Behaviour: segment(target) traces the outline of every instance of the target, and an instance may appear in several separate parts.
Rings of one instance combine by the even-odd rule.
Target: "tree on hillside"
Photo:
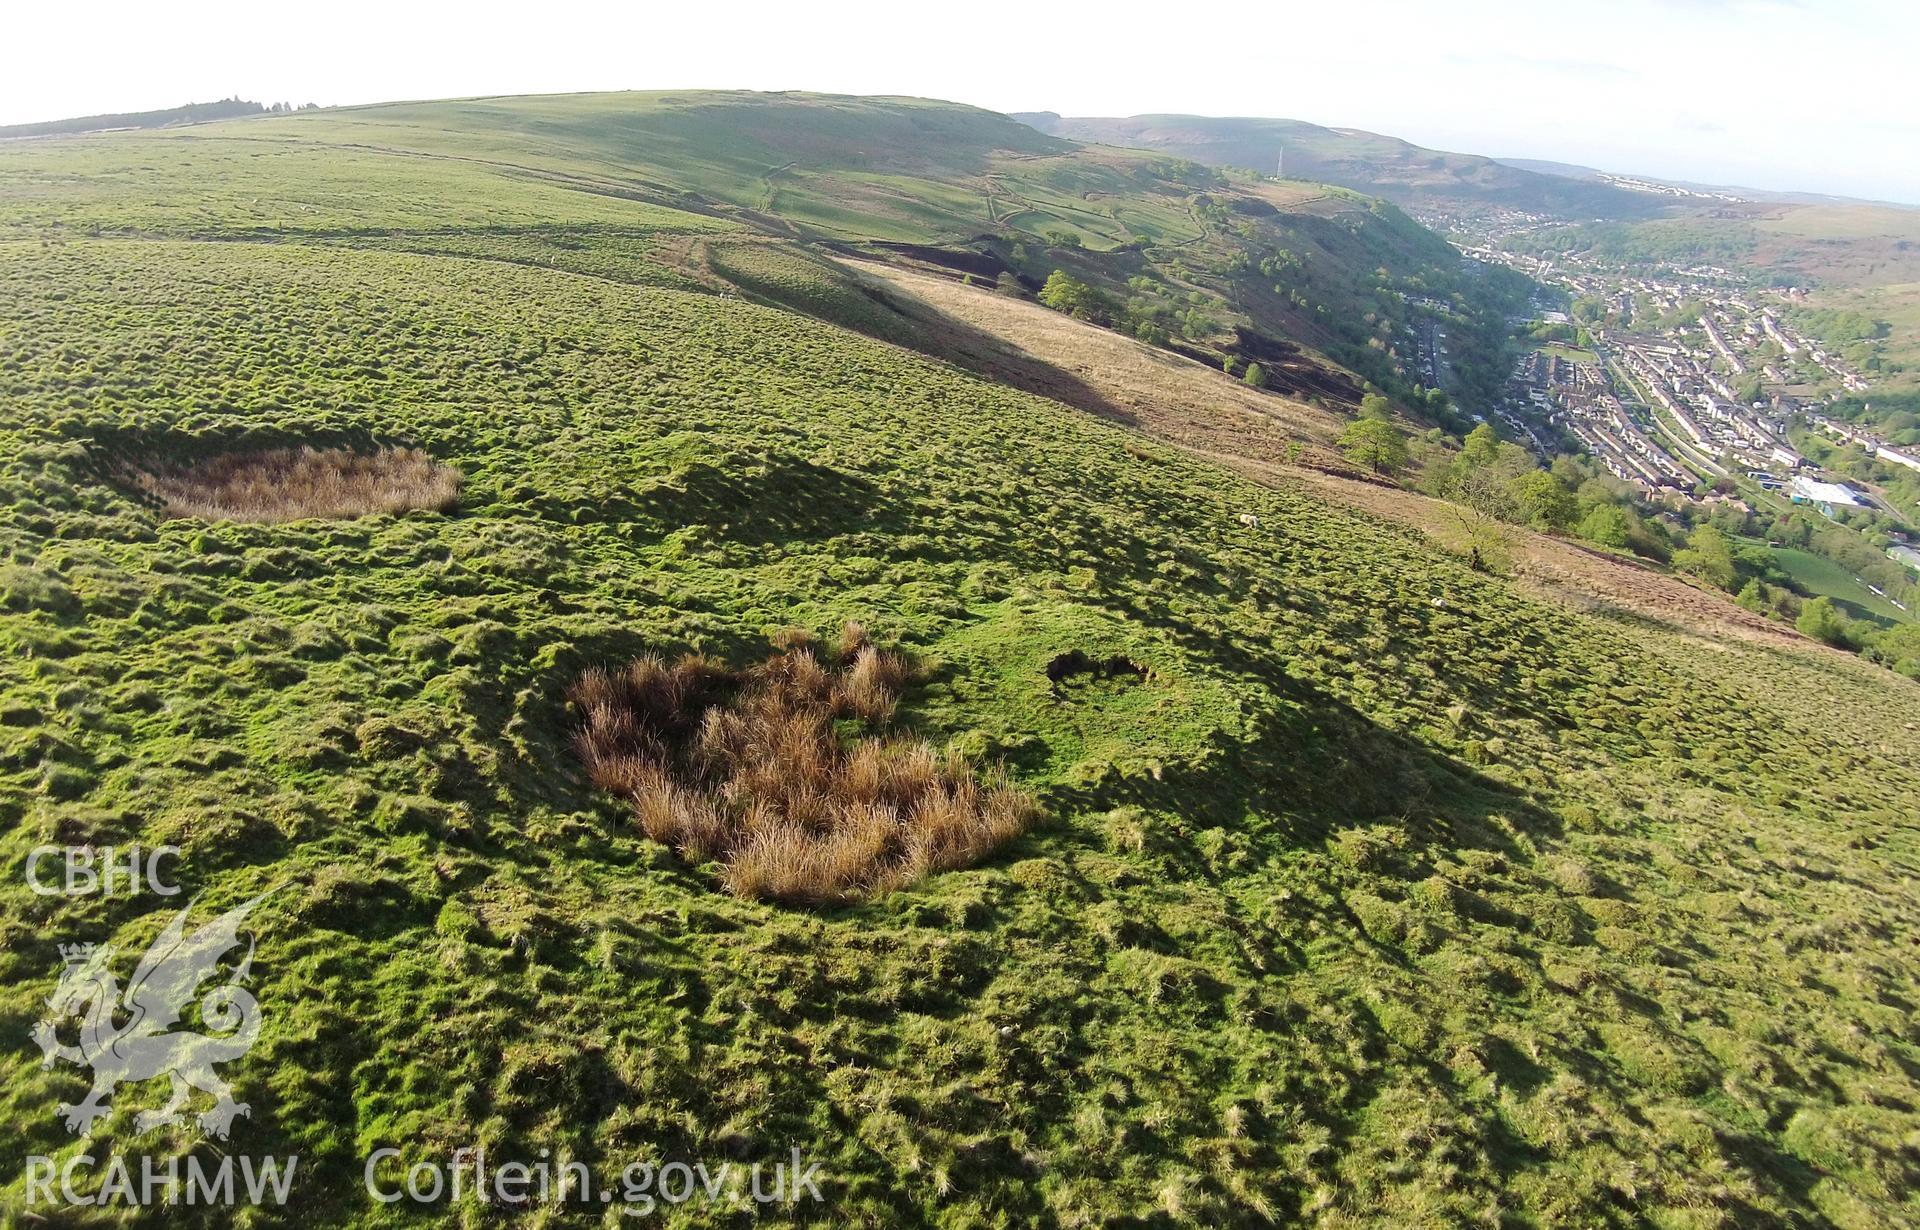
[[[1250,363],[1243,377],[1245,383],[1255,388],[1266,388],[1268,382],[1264,369],[1257,363]]]
[[[1572,493],[1553,475],[1543,470],[1532,470],[1512,481],[1508,486],[1518,517],[1535,528],[1546,530],[1564,530],[1572,523],[1577,509]]]
[[[1087,288],[1085,284],[1080,282],[1063,270],[1055,269],[1048,276],[1038,296],[1041,303],[1055,310],[1070,313]]]
[[[1382,394],[1368,393],[1363,396],[1360,407],[1360,415],[1363,420],[1390,421],[1392,406],[1390,400]]]
[[[1902,624],[1882,632],[1871,644],[1876,657],[1893,670],[1910,678],[1920,680],[1920,624]]]
[[[1484,468],[1494,465],[1498,459],[1501,442],[1496,431],[1490,424],[1482,423],[1472,429],[1464,439],[1459,459],[1460,467]]]
[[[1711,525],[1701,525],[1690,536],[1687,548],[1675,554],[1673,561],[1676,566],[1730,592],[1735,591],[1738,575],[1731,540],[1720,530]]]
[[[1805,635],[1839,648],[1851,648],[1851,638],[1847,619],[1830,597],[1821,596],[1805,604],[1796,623],[1797,629]]]
[[[1518,485],[1527,475],[1538,472],[1532,456],[1518,445],[1500,440],[1491,427],[1482,423],[1467,435],[1459,452],[1451,455],[1444,466],[1436,465],[1428,474],[1429,493],[1451,500],[1468,498],[1508,521],[1526,520],[1528,514],[1517,507]]]
[[[1576,533],[1582,538],[1602,546],[1622,548],[1627,546],[1632,524],[1625,511],[1618,506],[1610,503],[1595,504],[1577,526]]]
[[[1504,571],[1509,563],[1513,534],[1507,523],[1518,518],[1517,507],[1508,482],[1496,467],[1472,467],[1453,475],[1446,488],[1447,508],[1458,529],[1471,566],[1477,571]]]
[[[1038,296],[1041,303],[1054,310],[1096,323],[1105,323],[1110,314],[1111,304],[1109,298],[1089,285],[1073,277],[1062,270],[1057,269],[1050,273]]]
[[[1339,439],[1339,446],[1348,459],[1380,475],[1389,475],[1407,464],[1410,454],[1401,431],[1390,422],[1375,418],[1362,418],[1350,424]]]

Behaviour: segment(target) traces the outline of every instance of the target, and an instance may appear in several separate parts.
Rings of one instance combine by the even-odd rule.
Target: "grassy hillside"
[[[891,288],[894,319],[915,321],[924,331],[939,327],[954,343],[954,359],[969,369],[1116,420],[1266,484],[1307,488],[1340,503],[1419,530],[1449,549],[1467,555],[1475,522],[1454,504],[1391,485],[1363,480],[1333,446],[1345,422],[1312,406],[1261,395],[1219,372],[1027,303],[920,272],[864,263],[853,275]],[[1796,643],[1797,633],[1728,602],[1725,594],[1648,567],[1629,556],[1601,551],[1578,541],[1514,529],[1506,536],[1515,576],[1529,593],[1587,608],[1603,606],[1618,613],[1708,635]],[[1033,381],[1036,359],[1053,380]],[[1872,597],[1852,582],[1847,594]]]
[[[948,340],[948,356],[971,371],[1089,411],[1199,452],[1273,461],[1310,455],[1327,464],[1345,420],[1327,410],[1253,389],[1218,368],[1122,336],[1037,305],[924,272],[865,262],[853,272],[865,282],[885,287],[896,318],[916,322],[919,337],[939,336]]]
[[[128,128],[156,128],[170,125],[199,123],[225,118],[260,115],[270,110],[266,104],[241,99],[237,96],[208,103],[193,103],[171,108],[142,112],[101,114],[42,122],[0,125],[0,139],[24,138]]]
[[[711,215],[739,215],[839,238],[953,242],[990,229],[1002,213],[1034,213],[1095,243],[1118,244],[1135,237],[1129,222],[1188,241],[1197,234],[1181,192],[1154,199],[1151,161],[1139,155],[1077,158],[1074,146],[990,112],[924,100],[690,92],[679,94],[593,94],[367,106],[194,127],[137,142],[102,136],[76,146],[42,143],[7,153],[8,196],[22,200],[7,219],[21,225],[192,230],[203,217],[228,230],[251,223],[263,230],[396,229],[424,224],[415,203],[491,202],[497,225],[518,221],[538,207],[551,224],[589,224],[636,216],[625,202],[644,201]],[[99,201],[94,185],[130,186],[125,161],[136,154],[155,189],[187,181],[212,186],[214,201],[152,201],[150,214],[123,200]],[[358,201],[350,220],[304,192],[308,165],[324,165],[326,184],[362,183],[376,199]],[[1117,207],[1087,204],[1086,195],[1126,195]],[[415,192],[382,193],[390,181],[416,180]],[[1135,170],[1150,182],[1136,192]]]
[[[1646,197],[1610,185],[1539,173],[1486,157],[1430,150],[1392,137],[1351,129],[1327,128],[1297,120],[1166,115],[1146,115],[1123,118],[1062,117],[1048,112],[1019,115],[1039,131],[1075,140],[1159,151],[1215,166],[1239,166],[1288,177],[1332,183],[1418,209],[1453,212],[1507,209],[1577,218],[1645,216],[1658,207]]]
[[[73,1211],[23,1208],[28,1156],[299,1153],[295,1204],[252,1214],[253,1225],[426,1225],[489,1220],[495,1210],[375,1204],[361,1187],[363,1157],[390,1144],[411,1162],[482,1144],[497,1162],[556,1150],[612,1171],[638,1160],[818,1159],[828,1204],[769,1214],[824,1225],[1891,1225],[1916,1219],[1911,1145],[1920,1124],[1914,736],[1920,687],[1809,643],[1723,639],[1598,605],[1576,610],[1470,570],[1420,536],[1284,482],[1262,485],[1103,418],[868,335],[986,324],[858,312],[861,283],[722,199],[716,170],[695,202],[662,168],[711,153],[674,143],[645,108],[597,153],[542,136],[549,100],[316,116],[0,150],[0,787],[0,1183],[8,1222]],[[583,668],[658,650],[752,660],[784,625],[828,630],[854,618],[927,664],[897,719],[922,737],[1004,765],[1047,815],[998,855],[865,904],[808,910],[740,899],[636,830],[627,809],[582,780],[565,692]],[[91,1144],[60,1125],[86,1080],[27,1043],[74,939],[116,943],[128,969],[176,906],[150,897],[40,898],[22,876],[38,844],[178,844],[180,880],[205,914],[277,887],[253,917],[262,1038],[224,1071],[253,1112],[225,1143],[133,1124],[164,1083],[123,1087]],[[127,470],[292,446],[416,446],[464,476],[452,510],[257,525],[168,518]],[[1061,686],[1048,669],[1072,653],[1142,667]],[[151,1223],[228,1225],[220,1210],[155,1211]],[[543,1224],[603,1224],[598,1205],[539,1213]],[[691,1205],[662,1218],[711,1225],[731,1217]]]
[[[1212,362],[1261,363],[1280,388],[1350,406],[1365,379],[1411,395],[1405,295],[1439,296],[1455,308],[1456,394],[1472,403],[1503,376],[1504,299],[1487,279],[1464,276],[1454,250],[1391,207],[1324,186],[1235,181],[1191,161],[1135,151],[1076,146],[990,112],[924,100],[698,91],[667,94],[599,94],[384,105],[271,117],[159,133],[30,143],[0,157],[0,230],[27,237],[111,231],[187,235],[332,235],[428,252],[512,239],[519,259],[578,268],[611,238],[624,240],[620,276],[669,285],[685,253],[663,238],[668,232],[753,230],[817,244],[852,245],[1034,290],[1057,268],[1095,285],[1108,305],[1102,322]]]

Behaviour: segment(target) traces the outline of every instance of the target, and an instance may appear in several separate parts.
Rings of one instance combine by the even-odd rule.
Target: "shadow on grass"
[[[856,532],[869,524],[883,499],[873,484],[863,477],[800,458],[775,453],[762,456],[724,456],[683,465],[639,490],[634,498],[637,512],[667,528],[701,525],[731,540],[752,545],[780,545]]]
[[[201,461],[219,455],[311,447],[317,450],[343,449],[361,453],[418,446],[420,442],[408,436],[361,427],[329,427],[316,424],[291,427],[254,418],[235,418],[231,424],[194,429],[89,425],[83,440],[100,475],[112,477],[124,466],[165,467]]]
[[[1057,786],[1045,791],[1045,801],[1058,814],[1097,814],[1125,804],[1177,815],[1198,828],[1246,829],[1264,856],[1277,856],[1289,848],[1319,845],[1343,828],[1387,820],[1406,834],[1409,850],[1440,846],[1488,850],[1520,858],[1511,829],[1551,839],[1562,832],[1561,820],[1511,788],[1407,736],[1380,726],[1347,704],[1290,678],[1268,681],[1285,703],[1260,721],[1248,739],[1229,745],[1205,764],[1170,766],[1157,778],[1108,775],[1090,786]]]

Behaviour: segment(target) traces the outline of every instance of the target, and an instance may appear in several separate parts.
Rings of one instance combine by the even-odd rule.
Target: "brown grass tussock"
[[[872,645],[859,625],[849,624],[831,650],[794,630],[776,637],[773,656],[740,672],[694,654],[670,664],[655,656],[640,657],[623,669],[586,671],[569,693],[585,719],[575,743],[593,784],[629,799],[641,830],[695,862],[719,860],[723,887],[740,897],[804,904],[866,899],[903,886],[933,872],[969,865],[1024,831],[1038,814],[1037,804],[996,770],[983,778],[966,758],[885,729],[914,668],[906,658]],[[844,722],[863,732],[843,738]]]
[[[170,517],[275,523],[310,518],[343,519],[378,513],[397,513],[415,509],[449,510],[458,500],[461,477],[459,471],[436,460],[419,448],[383,448],[371,453],[304,447],[219,455],[179,467],[134,470],[134,482],[159,499]]]

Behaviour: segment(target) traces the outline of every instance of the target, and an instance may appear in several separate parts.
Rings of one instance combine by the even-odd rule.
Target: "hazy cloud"
[[[1590,78],[1634,78],[1640,76],[1635,70],[1624,65],[1592,60],[1537,57],[1511,53],[1488,54],[1484,53],[1451,53],[1441,58],[1444,63],[1467,70],[1523,71],[1555,76],[1576,76]]]
[[[16,3],[3,21],[12,53],[0,78],[0,123],[169,106],[227,96],[340,104],[411,98],[610,89],[749,88],[922,95],[1006,110],[1048,109],[1075,116],[1170,112],[1284,117],[1390,134],[1438,148],[1505,153],[1703,182],[1735,170],[1755,185],[1920,201],[1920,160],[1910,156],[1915,110],[1898,94],[1920,41],[1920,6],[1909,0],[1614,0],[1585,7],[1525,0],[1375,0],[1364,12],[1308,0],[1218,0],[1203,20],[1144,25],[1095,17],[1082,8],[980,0],[965,14],[883,0],[797,4],[739,0],[726,9],[595,0],[471,0],[461,5],[332,0],[322,21],[305,8],[240,0],[198,0],[191,22],[149,0],[99,0],[77,34],[71,9]],[[1056,49],[1041,62],[1008,51],[1014,29],[1022,46]]]

